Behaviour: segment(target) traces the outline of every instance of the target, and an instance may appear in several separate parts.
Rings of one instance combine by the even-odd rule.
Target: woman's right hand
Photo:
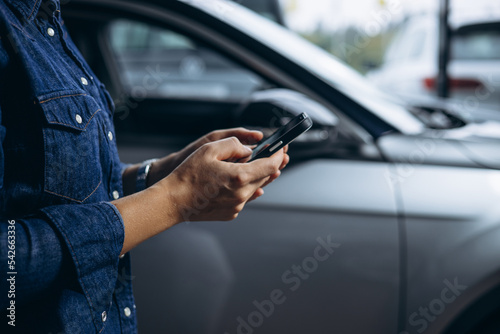
[[[170,192],[178,210],[179,215],[177,219],[181,221],[196,221],[231,220],[236,218],[248,201],[255,198],[255,194],[259,194],[259,189],[271,180],[279,176],[279,170],[288,159],[283,149],[269,158],[255,160],[249,163],[239,163],[227,162],[246,158],[250,156],[252,151],[235,137],[225,139],[205,144],[192,154],[167,177],[158,183],[166,192]]]
[[[111,202],[116,206],[122,217],[124,223],[125,237],[122,250],[123,254],[150,238],[183,221],[228,221],[236,218],[248,201],[262,195],[262,188],[280,175],[280,169],[284,167],[288,161],[288,157],[283,149],[275,153],[272,157],[259,159],[248,163],[239,163],[227,162],[246,158],[252,154],[251,150],[240,142],[235,136],[205,144],[199,148],[186,159],[169,175],[145,190],[119,199]]]

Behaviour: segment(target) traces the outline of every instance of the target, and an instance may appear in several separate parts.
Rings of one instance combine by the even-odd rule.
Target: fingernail
[[[250,153],[252,153],[252,149],[247,146],[244,146],[246,150]]]

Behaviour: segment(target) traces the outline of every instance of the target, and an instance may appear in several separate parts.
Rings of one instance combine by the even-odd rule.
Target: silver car
[[[451,101],[457,106],[472,117],[477,113],[484,113],[483,109],[493,110],[500,115],[500,17],[486,15],[481,18],[456,18],[451,20],[451,57],[449,65],[449,84]],[[381,67],[367,74],[368,78],[381,89],[396,94],[405,98],[426,97],[436,97],[436,86],[438,70],[439,38],[439,29],[438,16],[433,14],[420,14],[408,18],[397,34],[386,53],[385,59]],[[492,113],[494,120],[499,117]]]
[[[232,126],[249,126],[271,131],[297,113],[308,112],[315,126],[290,147],[292,162],[261,198],[249,204],[235,222],[186,222],[132,250],[133,275],[118,275],[123,284],[134,284],[140,333],[239,333],[498,333],[500,329],[500,183],[500,131],[469,123],[446,113],[440,115],[395,104],[354,71],[286,29],[232,3],[218,0],[163,1],[159,0],[73,0],[61,9],[76,44],[115,98],[117,138],[122,160],[136,162],[173,151],[209,130]],[[255,83],[254,88],[238,101],[208,94],[209,85],[188,96],[176,86],[167,97],[156,95],[157,88],[179,80],[155,62],[143,66],[142,78],[130,87],[128,74],[138,70],[123,59],[115,39],[119,37],[116,23],[154,27],[163,32],[163,44],[174,50],[210,51],[220,64],[230,62]],[[225,78],[219,84],[220,90],[232,88]]]

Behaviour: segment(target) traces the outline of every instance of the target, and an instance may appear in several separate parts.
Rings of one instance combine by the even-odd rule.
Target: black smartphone
[[[312,127],[313,123],[309,116],[305,112],[293,118],[289,123],[288,123],[280,128],[267,138],[260,141],[254,149],[250,159],[247,161],[249,162],[256,159],[269,157],[286,145],[290,143],[300,135],[308,130]]]

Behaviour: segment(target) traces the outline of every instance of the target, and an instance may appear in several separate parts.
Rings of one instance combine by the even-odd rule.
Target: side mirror
[[[236,125],[253,129],[257,129],[261,131],[267,136],[296,116],[303,112],[307,113],[314,123],[312,128],[307,132],[300,136],[294,141],[293,145],[309,145],[313,143],[327,142],[329,138],[333,136],[336,127],[339,121],[337,117],[329,110],[321,104],[298,92],[286,89],[269,89],[269,90],[254,92],[236,113]]]

